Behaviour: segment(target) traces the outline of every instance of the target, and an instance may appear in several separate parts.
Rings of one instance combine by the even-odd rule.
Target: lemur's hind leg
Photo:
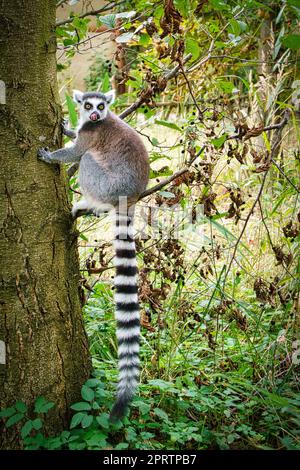
[[[84,215],[84,212],[94,213],[93,214],[98,217],[104,214],[106,214],[110,212],[113,208],[113,206],[109,204],[104,204],[106,203],[101,204],[93,205],[87,200],[85,199],[81,199],[77,204],[76,202],[72,208],[72,216],[75,218],[79,216],[80,215]],[[83,212],[83,214],[79,213]]]
[[[82,212],[89,211],[93,211],[93,210],[87,200],[83,199],[81,199],[81,200],[73,205],[72,210],[72,214],[73,218],[76,218],[79,214],[82,210]]]

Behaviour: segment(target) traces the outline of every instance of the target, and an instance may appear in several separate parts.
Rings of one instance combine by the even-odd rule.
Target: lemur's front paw
[[[69,121],[67,119],[63,118],[61,122],[61,126],[63,133],[65,130],[69,130]]]
[[[49,163],[51,162],[51,154],[48,150],[47,148],[40,148],[38,151],[38,158],[43,161]]]
[[[72,139],[75,139],[77,136],[76,132],[75,132],[70,129],[69,128],[69,121],[66,119],[62,119],[61,126],[62,131],[64,135]]]

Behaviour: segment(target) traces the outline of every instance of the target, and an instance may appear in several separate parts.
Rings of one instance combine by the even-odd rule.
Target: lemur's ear
[[[82,92],[78,90],[73,90],[73,100],[79,104],[83,103],[82,102],[83,92]]]
[[[105,92],[105,97],[107,104],[111,105],[114,102],[115,98],[115,90],[111,89],[113,90],[111,90],[106,93]]]

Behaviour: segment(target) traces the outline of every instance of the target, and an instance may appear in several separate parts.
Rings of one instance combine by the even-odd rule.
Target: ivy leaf
[[[23,439],[28,436],[31,432],[33,428],[31,419],[30,420],[26,422],[21,429],[21,435]]]
[[[93,416],[91,415],[84,415],[84,416],[81,421],[81,424],[82,428],[86,428],[90,426],[92,424],[93,420]]]
[[[84,417],[87,415],[84,413],[78,412],[80,413],[76,413],[72,418],[70,425],[70,429],[72,429],[79,425]]]
[[[27,408],[26,404],[20,401],[19,401],[17,402],[16,402],[15,406],[16,410],[20,412],[21,413],[25,413],[27,412]]]
[[[296,50],[300,48],[300,35],[295,34],[291,34],[291,35],[284,36],[281,40],[281,41],[284,46],[293,50]]]
[[[4,409],[0,412],[0,418],[4,418],[9,417],[15,414],[16,412],[16,411],[15,407],[12,407]]]
[[[123,443],[125,442],[117,444],[115,448],[113,449],[116,450],[124,450],[128,448],[129,446],[129,444],[127,443]]]
[[[151,408],[150,404],[144,402],[140,400],[135,402],[135,406],[137,406],[138,407],[141,414],[144,415],[148,414],[149,413]]]
[[[193,60],[196,60],[199,56],[200,52],[200,48],[197,40],[194,39],[190,37],[188,37],[185,42],[186,47],[186,51],[187,53],[191,53],[192,55]]]
[[[96,420],[103,428],[108,429],[110,424],[109,421],[109,417],[108,413],[102,413],[102,414],[96,417]]]
[[[79,402],[70,406],[70,408],[76,411],[87,411],[91,410],[91,405],[89,403],[85,402]]]
[[[93,379],[88,379],[85,383],[85,385],[91,388],[94,388],[98,386],[98,385],[102,385],[101,381],[97,378],[91,378]]]
[[[55,406],[55,403],[48,401],[45,397],[41,396],[42,397],[38,397],[35,402],[35,406],[34,411],[37,413],[46,413],[52,408]]]
[[[81,394],[83,399],[87,401],[92,401],[94,399],[95,395],[94,391],[89,387],[85,385],[83,385],[81,389]]]
[[[24,418],[24,414],[22,413],[17,413],[9,418],[5,424],[6,428],[7,428],[17,423],[23,419]]]
[[[168,421],[168,417],[167,413],[163,410],[159,408],[155,408],[154,411],[155,414],[164,421]]]
[[[35,430],[37,430],[41,429],[43,424],[41,419],[39,418],[36,419],[32,421],[32,425]]]

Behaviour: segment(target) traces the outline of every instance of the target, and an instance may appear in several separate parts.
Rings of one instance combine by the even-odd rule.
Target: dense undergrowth
[[[7,426],[20,422],[25,448],[30,449],[44,448],[49,449],[67,448],[72,449],[276,449],[299,449],[300,399],[297,371],[288,352],[290,348],[286,339],[281,332],[283,324],[274,325],[271,319],[279,318],[283,319],[289,317],[289,306],[285,311],[267,306],[263,307],[252,299],[251,303],[243,302],[242,310],[247,311],[248,325],[241,326],[230,305],[223,311],[212,302],[200,320],[173,321],[181,317],[179,309],[183,293],[180,285],[169,300],[170,314],[164,320],[169,327],[148,332],[142,343],[142,384],[128,416],[120,424],[109,424],[108,414],[113,402],[115,384],[117,379],[116,366],[116,348],[112,310],[111,295],[106,286],[99,283],[87,306],[85,315],[95,367],[94,376],[82,388],[82,401],[71,406],[74,413],[70,427],[58,436],[49,438],[44,437],[42,427],[44,413],[48,412],[54,404],[40,398],[36,402],[35,413],[28,419],[25,404],[17,403],[15,407],[2,411],[2,416],[7,417]],[[221,325],[216,339],[217,327],[207,334],[207,323],[215,324],[219,314]]]

